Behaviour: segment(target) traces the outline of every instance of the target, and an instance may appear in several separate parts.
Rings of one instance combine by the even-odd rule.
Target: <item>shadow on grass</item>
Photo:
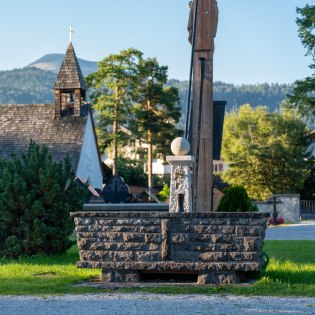
[[[38,254],[30,257],[24,256],[19,257],[21,258],[15,259],[8,259],[4,258],[0,259],[0,265],[13,264],[28,265],[32,264],[41,265],[62,265],[67,266],[71,265],[71,266],[75,265],[78,260],[79,262],[79,257],[78,250],[76,245],[74,245],[64,254],[51,254],[53,255]]]
[[[304,264],[302,265],[308,264],[315,265],[315,241],[303,241],[299,240],[295,241],[289,240],[291,241],[273,241],[269,240],[264,243],[264,250],[270,258],[273,258],[280,262],[285,263],[283,262],[289,261],[296,264]]]
[[[311,286],[313,291],[315,287],[315,241],[265,241],[264,250],[270,258],[270,260],[265,277],[262,282],[270,280],[275,286],[275,283],[281,283],[286,284],[289,286],[295,285],[300,286],[300,285]]]
[[[280,281],[292,284],[300,284],[311,285],[315,285],[315,271],[280,271],[274,270],[276,271],[268,271],[265,276],[276,281]]]

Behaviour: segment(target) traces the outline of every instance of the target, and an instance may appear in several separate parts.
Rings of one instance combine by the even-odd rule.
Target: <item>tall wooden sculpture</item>
[[[195,158],[195,163],[193,175],[193,211],[199,213],[212,211],[213,187],[213,66],[214,38],[216,35],[218,20],[218,9],[216,0],[195,0],[190,2],[190,13],[188,25],[189,36],[189,40],[192,45],[192,73],[193,77],[192,84],[193,99],[189,121],[190,130],[190,137],[192,149],[192,154]]]

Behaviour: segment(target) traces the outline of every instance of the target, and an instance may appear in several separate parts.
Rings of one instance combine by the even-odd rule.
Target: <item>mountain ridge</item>
[[[24,68],[29,68],[31,67],[43,70],[50,71],[55,72],[53,73],[58,73],[64,58],[64,54],[56,53],[52,53],[54,54],[47,54],[31,63]],[[96,71],[97,71],[98,65],[97,67],[97,62],[93,61],[89,61],[84,59],[78,58],[79,63],[83,74],[85,76]]]
[[[25,104],[48,103],[53,103],[54,99],[53,86],[62,62],[64,54],[47,54],[31,63],[24,68],[2,71],[0,71],[0,104]],[[280,84],[276,83],[270,84],[250,84],[236,85],[229,83],[216,81],[214,84],[214,99],[227,101],[226,111],[230,111],[237,108],[243,104],[248,103],[255,107],[259,105],[264,105],[268,107],[270,111],[279,110],[281,104],[292,91],[293,84]],[[186,107],[188,92],[188,81],[182,81],[174,79],[170,79],[167,84],[179,88],[180,104],[183,114]],[[97,70],[97,63],[78,58],[82,71],[85,76]]]

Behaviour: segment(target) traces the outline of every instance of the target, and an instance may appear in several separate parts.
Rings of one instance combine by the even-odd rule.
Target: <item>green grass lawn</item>
[[[90,279],[94,276],[100,274],[100,270],[79,269],[75,266],[78,259],[78,251],[75,245],[63,255],[59,255],[49,256],[39,255],[29,258],[22,258],[18,260],[12,260],[0,259],[0,294],[16,295],[25,294],[58,294],[75,293],[96,292],[90,288],[72,286],[75,284]]]
[[[264,250],[270,258],[270,262],[265,275],[258,281],[254,284],[249,286],[243,285],[227,286],[177,286],[136,289],[119,289],[123,292],[133,292],[138,291],[145,292],[174,294],[185,293],[198,293],[211,294],[215,293],[228,294],[257,295],[290,296],[310,296],[315,297],[315,241],[265,241]],[[74,284],[80,283],[100,275],[100,270],[78,269],[75,264],[78,259],[78,252],[75,245],[65,255],[53,256],[49,257],[40,255],[32,258],[22,258],[18,261],[1,259],[0,262],[0,294],[31,294],[44,295],[48,294],[89,293],[103,292],[106,290],[88,287],[74,286]]]

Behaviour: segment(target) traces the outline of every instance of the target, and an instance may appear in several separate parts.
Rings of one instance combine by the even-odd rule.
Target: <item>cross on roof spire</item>
[[[70,25],[69,30],[69,42],[72,43],[72,35],[74,32],[72,26],[73,25]]]

